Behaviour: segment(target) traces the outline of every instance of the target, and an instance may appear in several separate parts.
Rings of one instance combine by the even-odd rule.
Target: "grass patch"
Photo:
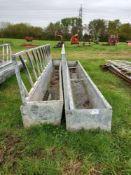
[[[110,72],[103,72],[99,66],[105,63],[105,53],[109,53],[113,55],[113,58],[117,58],[117,52],[120,52],[124,59],[125,52],[131,54],[130,47],[128,47],[124,44],[121,44],[115,47],[102,46],[94,45],[90,48],[76,48],[67,42],[66,45],[69,60],[79,60],[103,94],[112,106],[113,110],[112,131],[111,133],[96,131],[81,131],[73,133],[67,132],[64,125],[58,126],[59,127],[48,125],[42,125],[28,129],[23,129],[22,119],[19,108],[21,104],[20,96],[15,76],[12,77],[0,86],[0,175],[55,175],[102,175],[131,175],[131,131],[131,89],[128,84]],[[14,52],[24,49],[20,46],[25,40],[12,40]],[[56,49],[52,48],[53,55],[56,59],[60,57],[60,49]],[[48,43],[45,41],[33,41],[37,44],[43,44]],[[51,42],[52,47],[57,42]],[[131,61],[131,56],[125,58]],[[101,58],[96,56],[101,53]]]

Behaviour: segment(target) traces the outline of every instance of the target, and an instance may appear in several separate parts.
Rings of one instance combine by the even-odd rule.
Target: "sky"
[[[91,20],[100,18],[103,19],[110,20],[119,19],[124,23],[130,22],[131,24],[131,0],[0,0],[0,22],[2,22],[21,23],[19,22],[29,23],[36,26],[46,27],[50,22],[54,22],[58,21],[63,18],[70,17],[78,17],[79,15],[79,9],[82,3],[83,9],[83,24],[88,24]]]

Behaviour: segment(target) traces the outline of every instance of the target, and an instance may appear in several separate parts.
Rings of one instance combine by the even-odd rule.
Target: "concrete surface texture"
[[[88,75],[79,62],[67,62],[66,60],[65,51],[63,47],[62,54],[62,70],[63,80],[64,94],[65,108],[66,126],[67,130],[74,131],[74,130],[87,129],[97,129],[99,128],[103,130],[110,131],[111,131],[112,112],[112,108],[101,93]]]
[[[26,99],[26,101],[21,107],[21,111],[23,118],[23,122],[25,127],[29,127],[33,125],[44,123],[52,124],[57,125],[61,123],[61,120],[63,108],[63,97],[62,88],[61,69],[61,64],[57,65],[57,71],[55,75],[56,68],[52,63],[51,61],[48,66],[42,74],[41,77],[32,90],[32,91]],[[51,87],[54,86],[53,88]]]
[[[20,56],[21,56],[21,61],[23,62],[22,60],[24,52],[18,53],[15,55],[13,57],[16,75],[19,86],[21,96],[22,100],[21,111],[24,126],[27,127],[34,125],[45,123],[57,125],[61,123],[62,114],[63,110],[63,92],[62,87],[61,66],[61,61],[55,60],[57,61],[52,61],[51,57],[50,56],[50,46],[45,45],[47,46],[42,46],[37,48],[26,51],[26,54],[28,51],[28,57],[30,62],[32,66],[33,73],[36,74],[36,72],[35,68],[38,68],[39,73],[39,77],[36,76],[36,80],[34,83],[32,80],[32,76],[29,71],[28,64],[24,65],[25,69],[28,74],[28,79],[32,86],[29,92],[27,90],[26,86],[23,81],[21,77],[21,73],[20,73],[16,58]],[[33,55],[35,59],[35,62],[33,62]]]

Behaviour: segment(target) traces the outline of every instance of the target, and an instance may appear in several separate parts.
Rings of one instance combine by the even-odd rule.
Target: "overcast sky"
[[[83,24],[86,24],[93,19],[97,19],[100,18],[109,20],[116,19],[120,19],[122,23],[123,22],[130,22],[131,24],[131,0],[0,0],[0,22],[11,22],[15,23],[24,22],[43,27],[47,25],[50,21],[54,22],[66,17],[75,17],[79,15],[79,9],[81,4],[83,4]]]

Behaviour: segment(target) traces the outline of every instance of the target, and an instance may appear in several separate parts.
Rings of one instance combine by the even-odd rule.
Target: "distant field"
[[[112,105],[113,109],[112,132],[110,133],[95,131],[81,131],[74,133],[67,132],[65,128],[65,123],[57,127],[49,125],[44,125],[33,127],[29,129],[23,129],[22,119],[19,108],[21,104],[20,96],[15,76],[12,77],[0,86],[0,175],[131,175],[131,86],[110,72],[103,72],[99,66],[105,63],[107,59],[125,59],[131,61],[131,47],[128,47],[125,43],[121,43],[117,46],[108,46],[96,45],[81,47],[72,46],[69,42],[65,42],[68,60],[79,60],[108,101]],[[21,45],[25,42],[24,40],[8,39],[0,39],[0,40],[11,41],[13,53],[14,53],[25,49]],[[60,58],[60,53],[61,49],[56,49],[52,47],[58,42],[50,41],[33,41],[34,44],[40,45],[50,43],[52,48],[52,54],[53,58]]]
[[[105,43],[102,43],[98,45],[92,43],[92,45],[90,46],[86,46],[82,47],[82,43],[81,42],[81,47],[77,47],[73,45],[70,44],[70,42],[65,42],[65,44],[67,52],[68,57],[73,60],[80,59],[84,60],[91,59],[127,59],[131,58],[131,47],[126,44],[127,43],[120,43],[116,46],[104,46]],[[12,46],[12,49],[14,53],[18,51],[26,49],[22,46],[25,42],[25,40],[19,39],[0,39],[0,41],[9,42],[11,42]],[[55,58],[59,58],[60,56],[60,49],[52,48],[56,45],[57,41],[45,41],[35,40],[34,39],[33,44],[37,45],[41,45],[49,43],[51,44],[53,54],[51,55]]]

